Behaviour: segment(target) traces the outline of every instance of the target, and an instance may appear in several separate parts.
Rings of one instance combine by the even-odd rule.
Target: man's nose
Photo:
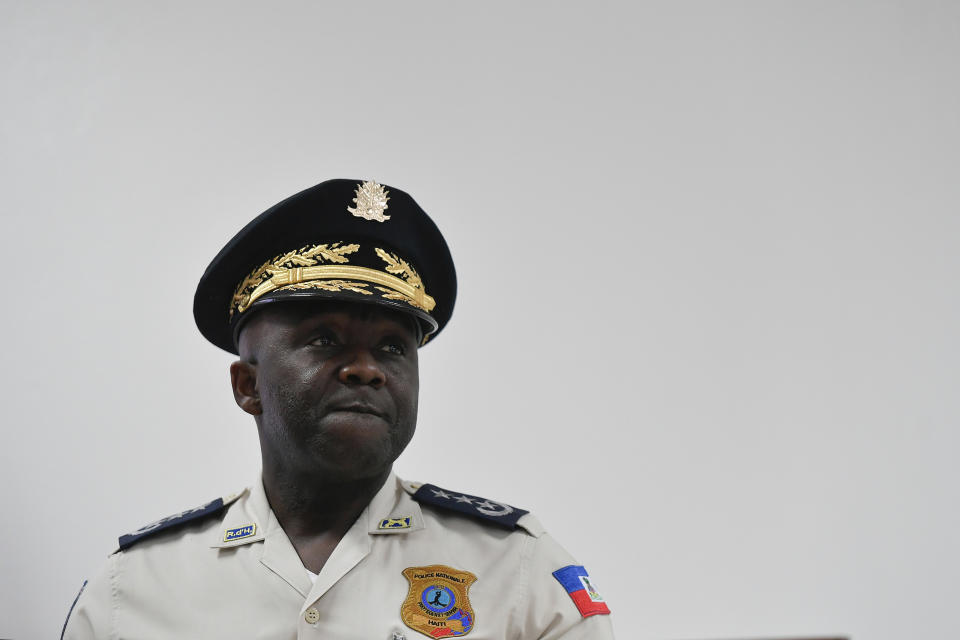
[[[350,385],[368,385],[378,388],[384,386],[386,379],[385,373],[374,356],[368,350],[357,350],[349,354],[349,359],[341,366],[338,375],[341,382]]]

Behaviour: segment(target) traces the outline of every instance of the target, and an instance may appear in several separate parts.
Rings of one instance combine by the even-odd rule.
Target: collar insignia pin
[[[388,518],[381,520],[377,528],[381,530],[402,529],[407,529],[412,527],[412,518],[408,516],[405,517],[397,518]]]
[[[228,542],[251,537],[255,535],[257,527],[255,523],[251,523],[238,528],[228,529],[224,531],[223,542]]]

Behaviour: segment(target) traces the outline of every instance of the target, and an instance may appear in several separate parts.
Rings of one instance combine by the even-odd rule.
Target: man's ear
[[[250,414],[256,416],[262,414],[262,408],[257,388],[256,365],[251,363],[237,360],[230,365],[231,382],[236,403],[241,409]]]

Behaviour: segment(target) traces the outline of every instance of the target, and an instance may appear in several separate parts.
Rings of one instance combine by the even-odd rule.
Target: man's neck
[[[333,481],[314,474],[297,474],[269,469],[265,463],[263,474],[263,482],[266,495],[272,509],[284,531],[297,551],[305,567],[318,574],[336,546],[383,485],[390,473],[390,467],[377,476],[346,481]]]

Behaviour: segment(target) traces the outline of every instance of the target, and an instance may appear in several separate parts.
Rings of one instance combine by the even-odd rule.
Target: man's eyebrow
[[[405,327],[403,328],[398,327],[396,330],[392,329],[383,332],[383,339],[395,339],[409,341],[412,343],[416,343],[418,339],[418,334]]]
[[[327,326],[337,324],[341,324],[333,317],[331,312],[327,312],[308,315],[293,325],[296,327],[313,328],[319,326]]]

